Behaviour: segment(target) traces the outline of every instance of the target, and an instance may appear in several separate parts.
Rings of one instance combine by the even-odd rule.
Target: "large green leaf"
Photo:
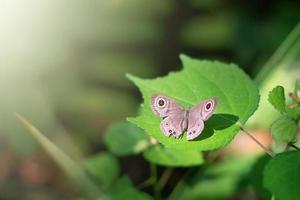
[[[290,152],[287,152],[279,154],[273,159],[269,161],[264,170],[264,178],[263,182],[265,187],[270,190],[271,193],[274,194],[276,200],[295,200],[300,199],[300,192],[299,188],[300,182],[300,152],[298,151],[294,151]]]
[[[274,122],[271,126],[271,128],[270,130],[272,135],[276,142],[289,142],[295,139],[295,137],[297,133],[297,128],[298,130],[297,123],[293,120],[286,116],[282,116]]]
[[[149,195],[140,191],[139,191],[133,187],[132,183],[128,177],[127,176],[123,176],[125,177],[120,178],[110,193],[109,198],[109,199],[114,200],[152,200],[152,197]]]
[[[149,146],[149,140],[147,134],[140,128],[128,122],[119,122],[121,123],[112,124],[114,125],[110,126],[106,133],[105,132],[104,140],[107,146],[110,151],[117,155],[122,156],[128,155],[141,152],[144,149]]]
[[[151,80],[146,80],[129,75],[128,76],[139,88],[143,95],[144,103],[141,115],[135,118],[129,118],[129,121],[139,126],[144,129],[160,142],[171,148],[186,149],[209,150],[219,148],[229,143],[237,133],[239,129],[238,123],[244,124],[257,108],[259,97],[258,90],[252,81],[243,71],[233,64],[227,64],[215,61],[205,61],[194,59],[181,55],[181,59],[183,63],[184,68],[181,72],[170,73],[168,76]],[[165,137],[161,132],[160,127],[161,119],[153,114],[150,105],[150,99],[152,95],[157,93],[168,96],[173,98],[186,108],[190,107],[202,100],[207,98],[216,97],[219,103],[215,113],[205,124],[205,128],[200,137],[192,141],[187,141],[184,134],[183,139],[177,139]]]
[[[160,145],[156,145],[144,151],[144,158],[153,163],[160,165],[166,166],[183,167],[194,166],[202,164],[204,161],[201,152],[193,150],[184,150],[172,149],[164,147]]]
[[[108,153],[99,153],[99,154],[89,157],[85,162],[86,167],[90,173],[94,176],[96,180],[100,183],[103,188],[108,188],[117,178],[119,174],[119,168],[117,159],[112,155]]]

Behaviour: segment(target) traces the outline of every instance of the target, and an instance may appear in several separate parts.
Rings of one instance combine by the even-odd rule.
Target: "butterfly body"
[[[168,137],[172,135],[176,138],[180,138],[185,131],[187,131],[187,140],[192,140],[201,134],[201,133],[204,128],[204,122],[212,115],[214,110],[217,103],[216,99],[214,98],[202,101],[190,109],[185,109],[174,100],[168,97],[160,95],[153,95],[151,99],[151,106],[154,113],[158,116],[163,118],[163,119],[160,125],[160,128],[164,135]]]

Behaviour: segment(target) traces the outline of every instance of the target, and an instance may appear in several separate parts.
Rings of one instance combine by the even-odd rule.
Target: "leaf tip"
[[[126,73],[126,78],[127,78],[132,82],[137,85],[137,84],[141,79],[140,78],[128,73]]]
[[[126,79],[127,77],[129,80],[134,76],[129,73],[126,73],[125,75]]]
[[[127,121],[133,124],[135,124],[135,118],[133,117],[127,117],[126,120]]]
[[[191,60],[192,58],[185,54],[181,53],[179,56],[180,59],[182,63],[183,63],[188,60]]]

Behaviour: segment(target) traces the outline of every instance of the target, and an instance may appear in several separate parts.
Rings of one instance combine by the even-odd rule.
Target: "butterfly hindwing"
[[[162,120],[161,124],[160,125],[161,130],[164,134],[166,136],[174,135],[177,138],[179,138],[182,134],[183,133],[185,124],[187,119],[184,118],[184,113],[179,114],[179,113],[175,115],[171,115]]]

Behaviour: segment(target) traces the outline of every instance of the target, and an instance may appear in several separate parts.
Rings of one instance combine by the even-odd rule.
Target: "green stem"
[[[167,168],[163,173],[157,184],[157,186],[160,192],[161,192],[161,191],[165,186],[169,179],[172,174],[173,170],[173,168]]]
[[[300,34],[300,23],[298,23],[288,36],[276,51],[262,68],[262,69],[256,77],[255,80],[260,84],[264,79],[265,81],[265,77],[268,77],[268,73],[275,67],[277,66],[284,61],[286,57],[291,57],[286,55],[289,54],[292,50],[294,53],[294,49],[298,49],[296,45],[296,48],[292,48],[295,46],[296,42],[299,38]]]
[[[168,199],[171,200],[173,200],[180,199],[180,195],[179,194],[182,189],[185,185],[185,181],[188,176],[192,173],[195,172],[193,169],[188,169],[188,170],[178,182],[176,186],[175,186]]]
[[[161,199],[160,192],[159,187],[158,189],[157,178],[157,169],[155,164],[151,163],[150,162],[150,166],[151,176],[154,181],[153,188],[154,192],[154,196],[156,200],[157,200]]]
[[[146,187],[155,185],[157,181],[157,175],[156,168],[154,164],[150,163],[150,177],[138,185],[137,184],[137,188],[141,189]]]
[[[152,177],[150,177],[138,185],[136,186],[139,190],[140,189],[151,186],[152,185],[156,182],[155,181]]]

